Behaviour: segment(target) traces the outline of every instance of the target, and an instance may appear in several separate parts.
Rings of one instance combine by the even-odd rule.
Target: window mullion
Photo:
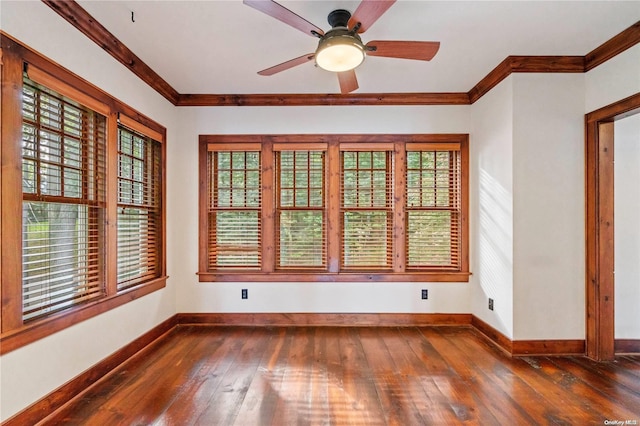
[[[327,148],[327,168],[326,166],[327,186],[326,193],[328,194],[326,207],[327,211],[327,261],[328,271],[332,273],[337,273],[340,269],[341,247],[341,237],[342,233],[341,229],[340,210],[341,197],[340,184],[340,160],[339,141],[336,139],[330,142]]]
[[[117,229],[118,189],[118,129],[117,114],[113,113],[108,116],[107,121],[107,146],[106,165],[107,169],[106,196],[106,207],[105,212],[106,220],[105,239],[106,277],[105,291],[108,296],[117,294]]]
[[[406,197],[406,151],[404,142],[396,142],[394,147],[393,190],[394,197],[392,201],[393,219],[392,218],[393,236],[392,246],[393,260],[392,258],[393,271],[397,273],[405,271],[406,263],[406,215],[405,211]]]
[[[262,207],[261,216],[262,238],[261,242],[262,258],[262,272],[273,272],[275,268],[276,236],[275,228],[276,224],[275,217],[275,207],[274,174],[274,156],[273,145],[270,141],[262,144],[261,160],[262,188]]]

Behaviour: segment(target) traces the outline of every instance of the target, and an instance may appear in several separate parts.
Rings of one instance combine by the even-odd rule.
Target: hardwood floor
[[[103,379],[48,419],[43,424],[132,425],[435,425],[464,423],[486,425],[561,425],[612,424],[604,421],[620,421],[624,424],[640,424],[640,357],[622,356],[609,363],[596,363],[582,357],[542,357],[510,358],[469,327],[408,327],[404,328],[330,327],[235,327],[180,326],[164,339]]]

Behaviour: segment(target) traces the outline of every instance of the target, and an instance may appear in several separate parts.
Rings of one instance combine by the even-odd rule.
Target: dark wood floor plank
[[[339,345],[342,374],[342,385],[337,388],[338,397],[331,398],[330,405],[337,405],[342,407],[342,416],[338,418],[338,424],[361,425],[384,425],[384,415],[380,407],[379,396],[375,385],[376,379],[368,361],[361,340],[359,333],[360,328],[350,328],[339,329]]]
[[[415,424],[418,419],[422,420],[420,413],[407,407],[403,392],[404,383],[396,368],[393,358],[384,340],[383,335],[388,332],[388,328],[361,328],[359,332],[361,344],[372,374],[375,379],[375,384],[379,401],[381,405],[385,422],[389,425],[406,425]]]
[[[422,334],[419,329],[409,328],[400,328],[399,333],[405,340],[408,346],[415,356],[418,363],[414,361],[413,366],[417,375],[420,377],[420,382],[425,393],[432,402],[429,413],[423,414],[431,424],[456,424],[459,420],[450,403],[450,398],[443,393],[436,383],[438,377],[443,377],[450,380],[454,380],[455,373]]]
[[[312,416],[313,424],[318,425],[330,425],[329,376],[327,357],[328,347],[333,340],[334,335],[332,329],[327,327],[315,327],[314,334],[314,342],[313,357],[311,369],[312,370],[311,397]]]
[[[632,369],[625,368],[621,368],[621,364],[619,358],[617,358],[613,361],[604,363],[591,360],[585,357],[571,357],[570,360],[589,372],[594,375],[603,375],[618,386],[622,386],[636,395],[640,395],[640,390],[638,387],[638,383],[640,383],[640,365],[637,369],[637,373],[636,375]]]
[[[540,359],[539,363],[546,372],[553,375],[557,384],[563,388],[568,394],[577,396],[579,400],[574,403],[578,404],[577,408],[584,410],[588,407],[593,410],[592,416],[589,420],[593,422],[598,420],[602,422],[607,419],[617,418],[621,416],[625,418],[635,418],[636,414],[629,410],[625,402],[617,399],[617,395],[604,395],[593,387],[586,384],[572,372],[558,366],[556,357],[549,358],[545,357]],[[595,383],[596,378],[592,378]]]
[[[312,404],[312,371],[311,366],[313,362],[314,346],[315,341],[313,329],[309,327],[292,327],[287,331],[291,341],[287,355],[281,367],[284,371],[278,393],[278,398],[271,424],[312,424],[313,417],[316,412]]]
[[[574,419],[566,415],[566,411],[555,407],[541,394],[520,378],[527,373],[522,364],[515,362],[502,351],[484,339],[480,340],[470,334],[459,334],[453,341],[454,345],[463,353],[474,353],[483,355],[470,357],[470,362],[474,369],[480,372],[489,384],[493,383],[502,394],[499,399],[500,402],[508,401],[506,405],[510,406],[521,413],[521,422],[532,424],[543,424],[570,425],[574,424]],[[521,401],[527,401],[526,405]]]
[[[194,424],[199,425],[233,425],[250,385],[254,378],[260,361],[264,355],[265,350],[271,337],[275,332],[272,328],[252,328],[251,332],[242,337],[244,343],[240,350],[233,354],[233,360],[223,375],[221,382],[200,409],[204,408],[197,417]]]
[[[41,423],[51,425],[231,425],[403,425],[475,424],[482,425],[525,424],[604,424],[605,420],[640,420],[640,356],[623,356],[610,363],[599,363],[578,357],[534,357],[512,358],[467,327],[263,327],[181,326],[88,389],[80,396]]]
[[[235,422],[237,424],[271,424],[280,398],[280,392],[288,361],[289,351],[292,336],[288,328],[278,328],[270,340],[257,369],[256,375],[247,392]]]
[[[197,362],[190,364],[182,364],[183,374],[188,378],[180,389],[175,397],[155,423],[161,424],[178,424],[183,425],[194,424],[197,417],[203,410],[206,403],[221,385],[223,377],[232,364],[234,357],[243,346],[246,336],[250,335],[251,331],[228,327],[219,327],[213,328],[193,326],[188,328],[191,332],[199,330],[210,335],[211,340],[201,339],[205,345],[200,347],[198,352],[200,356]],[[155,386],[152,382],[147,386]]]
[[[602,407],[603,411],[612,416],[622,417],[626,419],[636,419],[640,421],[640,391],[631,389],[608,377],[604,374],[596,374],[574,362],[571,358],[549,358],[552,363],[578,381],[575,386],[584,397],[592,400],[596,406]],[[615,403],[611,404],[610,397],[615,397]],[[603,420],[613,418],[607,416]]]
[[[549,357],[524,357],[514,361],[523,363],[525,373],[519,376],[544,396],[550,406],[562,411],[571,418],[573,424],[601,424],[605,419],[599,406],[595,406],[572,387],[576,379],[566,372],[559,369],[551,362]]]
[[[433,379],[441,392],[448,397],[450,407],[454,412],[459,422],[469,422],[479,424],[500,424],[505,421],[501,412],[496,417],[489,407],[489,397],[474,387],[476,380],[476,374],[468,365],[470,354],[460,353],[450,341],[452,336],[444,336],[438,332],[439,327],[423,328],[419,329],[422,334],[436,350],[441,358],[446,362],[453,373],[451,376],[439,376]],[[453,328],[445,327],[448,333],[458,332],[463,333],[471,333],[471,330],[463,328]]]
[[[446,400],[430,377],[430,374],[422,360],[420,353],[415,353],[409,342],[422,340],[422,336],[418,329],[396,329],[384,334],[383,338],[403,383],[401,392],[409,409],[415,410],[415,424],[445,424],[456,421],[455,413],[451,409]]]
[[[630,374],[632,374],[640,378],[640,355],[624,355],[616,358],[615,362],[623,369]]]

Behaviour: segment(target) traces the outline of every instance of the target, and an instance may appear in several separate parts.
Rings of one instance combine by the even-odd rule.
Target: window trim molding
[[[162,163],[162,234],[166,236],[166,128],[147,117],[78,76],[28,47],[0,32],[1,103],[2,112],[1,121],[2,143],[0,155],[2,160],[1,189],[0,206],[3,212],[0,222],[0,294],[2,301],[2,310],[0,316],[0,356],[69,327],[151,293],[166,286],[166,238],[163,238],[160,276],[138,286],[116,292],[115,264],[117,256],[115,244],[116,181],[117,153],[117,118],[119,114],[125,115],[156,136],[160,136]],[[24,64],[30,65],[77,92],[79,96],[83,96],[105,106],[109,111],[107,117],[107,190],[106,281],[104,285],[107,296],[25,323],[22,319],[22,250],[15,247],[22,247],[22,185],[21,154],[22,110],[21,104]]]
[[[199,135],[199,227],[198,278],[200,282],[407,282],[468,282],[471,274],[469,270],[469,134],[326,134],[322,135],[302,134],[259,135],[255,134]],[[291,144],[292,149],[298,149],[305,144],[327,144],[326,182],[327,198],[338,197],[340,177],[331,162],[339,161],[341,146],[350,149],[374,150],[378,148],[391,149],[398,153],[398,146],[412,143],[442,145],[450,148],[456,144],[460,147],[461,210],[460,227],[461,238],[459,271],[433,268],[426,271],[404,271],[399,265],[404,263],[404,259],[396,259],[398,252],[404,250],[404,244],[395,244],[396,249],[393,253],[393,265],[397,272],[349,271],[339,271],[339,258],[336,254],[340,244],[330,238],[327,244],[328,271],[275,270],[275,239],[272,246],[263,245],[263,267],[262,271],[248,270],[208,270],[207,254],[208,240],[208,195],[206,190],[208,173],[206,157],[211,145],[219,145],[222,149],[243,144],[266,144],[262,154],[273,154],[275,145],[280,150]],[[275,202],[270,202],[263,210],[263,239],[274,239]],[[263,191],[273,191],[273,155],[263,155]],[[334,198],[327,207],[327,225],[330,229],[340,222],[340,201]],[[404,156],[395,155],[395,185],[404,185],[405,178],[398,172],[397,161],[404,161]],[[404,200],[404,189],[399,192],[395,187],[395,204]],[[405,222],[403,218],[394,218],[394,225]],[[404,208],[393,211],[396,217],[399,211],[405,212]]]

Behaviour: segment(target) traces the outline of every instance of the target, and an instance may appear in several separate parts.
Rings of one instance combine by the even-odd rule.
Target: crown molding
[[[585,72],[589,71],[628,49],[640,43],[640,20],[633,25],[620,33],[585,55]]]
[[[504,60],[468,92],[470,102],[474,103],[502,81],[513,73],[583,73],[585,60],[583,56],[509,56]]]
[[[335,106],[356,105],[360,106],[365,105],[467,105],[471,103],[467,93],[367,93],[363,94],[230,94],[225,95],[205,94],[181,94],[176,105],[181,106],[309,106],[330,105]]]
[[[178,103],[179,93],[108,30],[93,17],[75,1],[41,0],[49,7],[73,26],[98,45],[110,55],[125,66],[157,92],[175,105]]]
[[[509,56],[504,60],[468,92],[444,93],[383,93],[343,94],[180,94],[75,1],[41,0],[48,6],[89,38],[160,94],[176,106],[318,106],[323,105],[340,106],[359,105],[468,105],[474,103],[512,73],[585,73],[640,42],[640,21],[613,37],[584,56]]]

